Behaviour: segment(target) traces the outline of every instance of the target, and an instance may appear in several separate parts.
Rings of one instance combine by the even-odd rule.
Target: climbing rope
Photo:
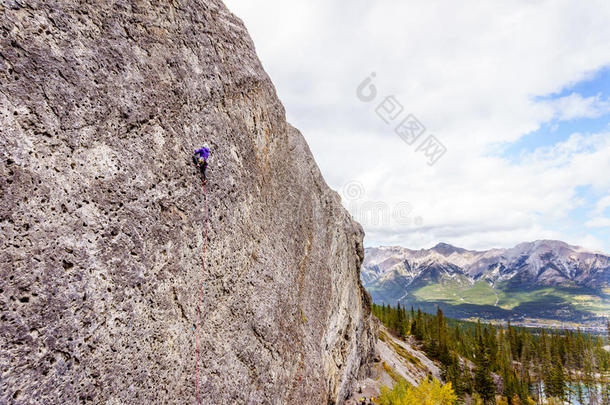
[[[200,404],[199,390],[198,375],[198,342],[199,326],[201,309],[201,305],[203,296],[205,271],[205,263],[207,242],[208,230],[209,219],[208,212],[208,206],[207,195],[205,185],[205,180],[202,180],[204,197],[205,203],[205,214],[206,218],[205,233],[204,241],[203,258],[202,273],[201,278],[200,291],[199,302],[197,311],[196,332],[195,336],[196,346],[196,350],[195,373],[196,381],[197,403]]]

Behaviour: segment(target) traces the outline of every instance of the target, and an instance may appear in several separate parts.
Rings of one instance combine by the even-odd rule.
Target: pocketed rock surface
[[[301,134],[285,122],[285,114],[244,26],[220,1],[76,1],[7,0],[0,4],[0,403],[19,404],[195,404],[195,330],[204,243],[205,203],[201,179],[191,160],[192,151],[208,141],[213,155],[208,172],[209,231],[201,316],[199,371],[201,404],[341,404],[349,394],[355,380],[366,374],[375,346],[375,328],[371,322],[370,299],[358,279],[363,256],[362,229],[342,208],[338,194],[327,187]]]

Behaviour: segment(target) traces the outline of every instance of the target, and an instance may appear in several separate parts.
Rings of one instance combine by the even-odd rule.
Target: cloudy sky
[[[365,245],[400,245],[413,248],[429,247],[441,241],[473,249],[510,246],[522,241],[538,239],[557,239],[610,253],[610,23],[609,1],[482,1],[326,0],[225,0],[229,8],[245,22],[257,48],[257,52],[286,108],[288,120],[304,134],[329,185],[342,194],[344,204],[366,229]]]

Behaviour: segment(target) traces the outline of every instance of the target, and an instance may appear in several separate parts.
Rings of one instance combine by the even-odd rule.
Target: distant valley
[[[428,312],[434,312],[439,305],[448,316],[463,319],[477,319],[504,321],[533,326],[548,326],[575,327],[601,325],[604,318],[610,316],[610,255],[548,239],[520,244],[512,248],[481,251],[468,250],[442,243],[430,249],[413,250],[401,247],[382,247],[365,249],[365,258],[361,272],[362,282],[376,303],[420,307]]]

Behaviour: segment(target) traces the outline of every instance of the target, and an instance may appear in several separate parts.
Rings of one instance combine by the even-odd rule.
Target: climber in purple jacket
[[[196,150],[193,156],[193,160],[194,162],[200,170],[203,176],[204,182],[206,179],[206,170],[208,165],[207,161],[210,155],[210,149],[207,143],[204,144],[202,148]]]

